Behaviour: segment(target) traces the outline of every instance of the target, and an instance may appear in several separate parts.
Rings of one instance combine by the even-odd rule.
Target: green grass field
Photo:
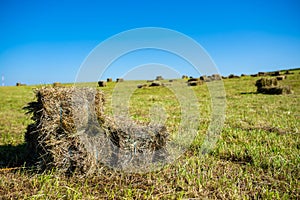
[[[30,116],[26,115],[22,108],[31,101],[35,100],[33,89],[42,86],[0,87],[0,199],[187,199],[191,198],[200,199],[300,199],[300,71],[296,70],[284,80],[280,84],[292,86],[294,93],[289,95],[271,95],[257,94],[254,84],[259,77],[242,77],[238,79],[225,79],[224,84],[226,92],[226,120],[221,134],[215,148],[207,154],[203,155],[200,150],[210,120],[211,108],[210,96],[206,85],[197,86],[193,88],[199,102],[199,110],[201,116],[198,134],[194,141],[185,154],[180,157],[176,162],[166,166],[162,170],[143,174],[129,174],[115,171],[105,168],[100,168],[98,174],[86,177],[77,175],[67,177],[54,170],[41,173],[37,173],[30,169],[24,168],[26,160],[26,146],[23,141],[27,125],[31,123]],[[149,122],[149,109],[154,105],[163,105],[166,112],[166,124],[170,132],[176,132],[180,119],[180,106],[173,93],[164,87],[137,89],[130,98],[130,113],[133,119]],[[102,88],[107,97],[106,110],[108,114],[112,112],[111,104],[112,94],[115,83],[109,83],[108,87]],[[142,81],[135,81],[136,85]]]

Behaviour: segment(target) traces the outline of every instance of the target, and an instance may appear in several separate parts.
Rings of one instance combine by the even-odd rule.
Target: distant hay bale
[[[108,84],[104,81],[98,81],[98,86],[101,87],[106,87],[107,85]]]
[[[124,79],[122,78],[118,78],[117,77],[116,82],[124,82]]]
[[[222,79],[220,74],[214,74],[211,76],[212,80],[221,80]]]
[[[188,81],[188,86],[197,86],[202,84],[202,82],[200,81],[190,81],[189,83]]]
[[[270,75],[273,76],[280,76],[280,71],[274,71],[276,72],[271,72]]]
[[[107,82],[112,82],[112,78],[107,78]]]
[[[19,82],[15,84],[17,85],[15,86],[26,86],[26,84],[23,84]]]
[[[262,78],[258,80],[257,80],[255,84],[256,88],[257,86],[257,91],[258,93],[269,94],[289,94],[293,93],[290,87],[286,86],[279,86],[279,84],[277,78]]]
[[[282,75],[281,76],[277,76],[276,78],[278,81],[283,80],[287,79],[286,78],[286,76]]]
[[[231,74],[227,77],[231,79],[232,78],[241,78],[239,76],[232,74]]]
[[[245,74],[241,74],[241,78],[242,77],[248,76]]]
[[[188,76],[186,75],[182,75],[182,79],[188,79]]]
[[[188,86],[195,86],[203,84],[203,82],[204,81],[200,80],[200,78],[190,78],[187,82]]]
[[[205,82],[209,82],[212,81],[210,76],[202,75],[204,76],[200,76],[200,80]]]
[[[157,81],[164,80],[162,76],[157,76],[155,80]]]
[[[258,72],[258,74],[256,75],[261,76],[266,76],[268,74],[265,72]]]
[[[63,85],[59,82],[54,82],[53,85],[53,87],[59,87]]]
[[[259,75],[257,74],[253,74],[249,76],[253,77],[257,77]]]
[[[222,79],[227,79],[229,77],[223,76],[222,75]]]
[[[165,148],[168,137],[168,132],[164,126],[156,125],[145,125],[137,124],[128,119],[120,117],[114,120],[104,114],[104,96],[102,92],[91,88],[59,87],[45,87],[36,91],[37,101],[31,102],[25,108],[32,116],[33,123],[28,126],[25,138],[28,150],[33,162],[38,169],[42,170],[55,168],[67,174],[71,174],[75,171],[81,173],[93,173],[100,164],[101,167],[104,163],[121,168],[125,168],[131,164],[140,163],[143,167],[150,162],[162,161],[167,155]]]
[[[153,82],[154,82],[154,80],[147,80],[147,82],[150,82],[148,83]]]

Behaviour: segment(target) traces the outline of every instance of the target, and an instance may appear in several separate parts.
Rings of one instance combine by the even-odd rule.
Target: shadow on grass
[[[25,143],[14,146],[12,145],[0,145],[0,169],[3,168],[10,168],[17,167],[28,166],[29,162],[28,161],[29,155],[27,149],[27,147]]]
[[[256,92],[241,92],[240,94],[242,95],[253,94],[259,94]]]

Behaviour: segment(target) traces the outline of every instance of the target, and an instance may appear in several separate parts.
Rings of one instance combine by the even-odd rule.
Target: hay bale
[[[188,86],[197,86],[202,84],[202,82],[200,81],[190,81],[189,83],[188,81]]]
[[[157,76],[155,80],[157,81],[164,80],[162,76]]]
[[[221,80],[222,79],[220,74],[214,74],[211,76],[212,80]]]
[[[265,72],[258,72],[258,74],[256,75],[261,76],[267,76],[267,73]]]
[[[274,72],[270,72],[270,75],[273,76],[280,76],[280,71],[276,71]]]
[[[107,85],[105,81],[98,81],[98,86],[101,87],[106,87]]]
[[[91,173],[104,163],[109,164],[121,168],[132,165],[137,166],[138,164],[145,166],[151,162],[155,162],[164,160],[167,154],[165,147],[168,138],[168,134],[164,126],[156,125],[147,125],[137,124],[132,121],[125,118],[119,118],[114,120],[104,114],[104,94],[100,91],[89,88],[59,87],[45,87],[36,91],[37,101],[29,103],[25,109],[32,114],[32,119],[34,122],[27,127],[27,131],[25,135],[28,151],[31,156],[32,162],[41,170],[56,168],[64,173],[69,174],[74,172],[85,173]]]
[[[293,92],[290,87],[286,86],[279,86],[279,84],[277,78],[262,78],[258,80],[257,80],[255,84],[256,88],[257,86],[257,91],[258,93],[269,94],[292,94]]]
[[[186,75],[182,75],[182,79],[188,79],[188,76]]]
[[[232,74],[231,74],[227,77],[231,79],[232,78],[241,78],[239,76]]]
[[[59,87],[63,85],[59,82],[54,82],[53,85],[53,87]]]
[[[257,77],[259,75],[257,74],[253,74],[249,76],[253,77]]]
[[[26,86],[26,84],[23,84],[19,82],[15,84],[17,85],[15,86]]]
[[[267,87],[271,87],[278,86],[278,82],[276,78],[262,78],[258,80],[257,80],[255,84],[256,87],[258,88]]]
[[[115,121],[111,126],[110,136],[111,140],[114,145],[113,152],[114,157],[112,165],[125,169],[130,170],[131,165],[125,165],[130,161],[134,165],[142,168],[152,162],[164,161],[167,156],[166,145],[168,140],[169,134],[165,126],[151,124],[147,126],[142,126],[135,123],[123,117],[118,117]]]
[[[209,76],[203,75],[205,76],[200,76],[200,80],[205,82],[209,82],[212,81],[211,78],[211,76]]]
[[[190,78],[187,83],[189,87],[190,86],[195,86],[200,85],[204,82],[203,81],[199,79],[201,78]]]
[[[25,108],[28,112],[33,114],[32,119],[34,122],[27,127],[27,131],[25,135],[25,140],[32,160],[38,168],[42,170],[56,167],[65,172],[73,172],[75,169],[86,173],[90,168],[95,166],[95,162],[94,155],[88,152],[85,145],[82,141],[83,139],[88,140],[89,134],[92,135],[92,131],[96,131],[89,128],[91,121],[88,114],[92,109],[97,116],[99,121],[103,121],[103,109],[104,97],[102,92],[93,90],[88,88],[76,89],[73,87],[68,88],[64,87],[45,87],[36,91],[37,101],[29,103]],[[89,99],[95,99],[95,105],[89,105]],[[103,134],[103,138],[100,142],[104,143],[105,139]],[[86,134],[79,134],[79,132],[83,132]]]
[[[107,78],[107,82],[112,82],[112,78]]]
[[[281,76],[277,76],[276,78],[278,81],[286,79],[286,76],[282,75]]]
[[[116,82],[124,82],[124,79],[122,78],[118,78],[117,77]]]

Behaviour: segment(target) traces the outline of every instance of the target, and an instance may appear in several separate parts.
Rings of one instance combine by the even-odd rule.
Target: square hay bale
[[[104,81],[98,81],[98,86],[101,87],[106,87],[107,83]]]
[[[93,173],[99,166],[104,164],[120,168],[125,168],[128,166],[145,166],[151,162],[155,163],[164,159],[167,154],[165,147],[168,138],[168,134],[164,126],[138,124],[124,117],[115,120],[104,114],[104,95],[101,91],[90,88],[60,87],[45,87],[36,91],[37,101],[31,102],[25,108],[32,116],[33,123],[28,126],[25,135],[28,151],[31,157],[31,161],[38,169],[43,170],[55,168],[64,173],[71,174],[76,171],[77,172],[86,174]]]
[[[278,86],[278,82],[276,78],[262,78],[258,80],[257,80],[255,84],[256,87],[258,88],[267,87],[271,87]]]
[[[232,78],[241,78],[239,76],[232,74],[231,74],[227,77],[231,79]]]
[[[54,82],[53,85],[53,87],[59,87],[63,85],[59,82]]]
[[[270,72],[270,75],[273,76],[280,76],[280,71],[276,71],[274,72]]]
[[[221,80],[222,79],[220,74],[214,74],[211,76],[213,80]]]
[[[255,84],[256,88],[257,86],[257,91],[258,93],[269,94],[289,94],[293,93],[290,87],[286,86],[279,86],[279,82],[278,82],[277,78],[262,78],[258,80],[257,80]]]
[[[118,78],[117,77],[116,82],[124,82],[124,79],[122,78]]]
[[[154,80],[159,81],[163,80],[165,79],[161,76],[156,76],[156,79]]]
[[[198,80],[200,81],[190,81],[188,82],[188,86],[197,86],[202,84],[202,81]]]
[[[256,75],[261,76],[267,76],[267,73],[265,72],[258,72],[258,74]]]
[[[182,75],[182,79],[188,79],[188,76],[186,75]]]
[[[27,144],[28,150],[32,160],[38,168],[42,170],[56,167],[65,172],[73,172],[75,169],[86,172],[97,163],[94,162],[94,156],[86,150],[86,147],[82,141],[88,139],[94,130],[92,130],[90,125],[93,123],[89,118],[89,112],[96,113],[98,122],[102,124],[103,118],[103,111],[104,96],[102,92],[88,88],[84,88],[50,87],[45,87],[36,91],[37,101],[29,103],[25,109],[28,110],[28,113],[32,113],[32,119],[34,122],[27,127],[27,131],[25,135],[25,140]],[[92,99],[95,105],[89,105]],[[103,134],[102,142],[106,139]],[[87,134],[80,134],[84,132]]]
[[[200,78],[191,78],[187,80],[189,81],[188,82],[200,81]]]
[[[26,84],[23,84],[19,82],[15,84],[17,85],[15,86],[26,86]]]
[[[107,120],[114,123],[109,123],[110,137],[113,144],[113,153],[111,161],[111,165],[119,168],[133,171],[136,169],[129,169],[133,167],[136,168],[136,167],[143,168],[150,163],[160,162],[164,162],[168,154],[166,149],[166,145],[168,140],[169,134],[165,126],[152,124],[146,126],[136,123],[131,120],[124,117],[118,117],[114,120]]]

